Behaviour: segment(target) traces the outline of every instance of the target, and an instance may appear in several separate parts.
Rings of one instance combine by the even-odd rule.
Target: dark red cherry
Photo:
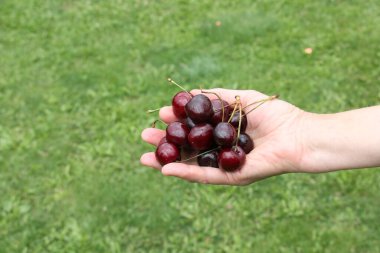
[[[239,111],[235,111],[232,118],[230,122],[236,129],[238,129],[239,123],[240,112]],[[246,130],[247,124],[247,117],[243,111],[242,113],[241,130],[239,131],[244,132]]]
[[[213,133],[215,142],[220,146],[225,147],[231,147],[234,143],[236,139],[236,131],[234,127],[229,123],[225,122],[221,122],[214,128],[214,132]]]
[[[232,146],[232,150],[238,155],[241,162],[241,164],[242,166],[245,161],[246,159],[246,154],[242,148],[238,146],[234,146],[233,148]]]
[[[173,112],[177,118],[182,119],[186,118],[187,114],[186,116],[185,108],[186,104],[190,101],[192,97],[191,96],[188,92],[182,91],[180,92],[179,92],[174,96],[172,100],[172,104]]]
[[[163,165],[174,162],[178,160],[180,160],[180,150],[174,144],[170,143],[163,143],[157,147],[155,154],[156,158],[159,162],[162,166]]]
[[[210,148],[213,144],[213,128],[210,124],[206,123],[202,123],[193,127],[190,131],[190,132],[188,136],[188,141],[191,147],[196,150],[205,150]]]
[[[244,164],[245,160],[245,154],[243,150],[239,147],[234,147],[230,148],[222,149],[219,154],[219,158],[218,160],[219,164],[223,170],[230,172],[235,171],[241,167]]]
[[[159,146],[164,143],[168,143],[167,139],[165,138],[167,137],[163,137],[160,141],[157,146]]]
[[[240,146],[244,151],[247,154],[254,149],[254,144],[250,136],[244,133],[241,133],[238,140],[238,146]]]
[[[203,154],[197,157],[198,164],[199,166],[208,167],[212,167],[219,168],[218,161],[218,153],[217,151],[213,151],[205,154]]]
[[[187,116],[191,118],[195,123],[204,123],[209,121],[213,114],[212,104],[211,103],[210,99],[206,96],[202,94],[199,94],[195,96],[186,104],[185,109]]]
[[[231,109],[227,101],[222,100],[222,104],[221,101],[219,99],[218,99],[211,100],[211,101],[214,113],[211,119],[211,122],[214,126],[221,122],[222,122],[223,117],[223,107],[224,109],[224,119],[223,121],[226,122],[231,112]]]
[[[184,122],[189,129],[193,128],[196,124],[190,119],[192,118],[186,117],[186,120],[185,118]]]
[[[166,129],[166,138],[169,143],[172,143],[180,147],[185,146],[187,143],[187,135],[189,134],[189,130],[187,126],[184,124],[180,122],[176,121],[169,124]]]

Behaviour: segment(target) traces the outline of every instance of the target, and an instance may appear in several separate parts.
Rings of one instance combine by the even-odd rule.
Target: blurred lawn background
[[[31,0],[0,0],[0,252],[295,252],[380,252],[380,175],[378,169],[350,171],[317,175],[283,175],[245,187],[208,186],[188,183],[172,178],[164,178],[159,173],[139,164],[140,154],[154,149],[140,140],[140,132],[155,119],[156,115],[145,115],[145,110],[167,105],[178,90],[165,81],[169,75],[189,89],[220,87],[236,89],[255,89],[268,94],[277,93],[284,99],[308,111],[327,113],[380,104],[380,2],[376,0],[362,1],[210,1],[133,1],[59,0],[53,1]],[[304,53],[306,47],[314,48],[311,56]]]

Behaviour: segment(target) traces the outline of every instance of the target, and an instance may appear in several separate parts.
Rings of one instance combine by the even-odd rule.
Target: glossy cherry
[[[236,131],[234,127],[229,123],[225,122],[221,122],[214,128],[214,132],[213,133],[215,142],[220,146],[225,147],[231,147],[234,143],[236,139]]]
[[[218,160],[219,164],[223,170],[230,172],[235,171],[241,167],[244,164],[245,160],[245,155],[244,151],[239,146],[235,147],[235,146],[231,148],[222,149],[219,154],[219,158]]]
[[[242,148],[238,146],[234,146],[233,148],[232,146],[232,149],[238,156],[241,162],[241,165],[243,165],[246,159],[246,154]]]
[[[180,151],[178,148],[178,147],[171,143],[163,143],[157,147],[155,154],[156,158],[159,162],[162,166],[163,165],[174,162],[178,160],[180,160]]]
[[[206,123],[202,123],[193,127],[188,135],[188,141],[191,147],[196,150],[205,150],[210,148],[213,144],[213,128],[210,124]]]
[[[239,111],[235,111],[230,122],[236,129],[238,129],[239,123],[240,112]],[[240,131],[243,132],[246,130],[247,124],[247,117],[244,112],[242,112],[241,129]]]
[[[224,100],[222,100],[222,103],[220,99],[218,99],[211,100],[211,101],[214,113],[212,117],[211,116],[211,121],[210,121],[214,126],[221,122],[222,122],[223,117],[223,107],[224,109],[224,119],[223,121],[226,122],[231,112],[231,108],[228,103]]]
[[[188,92],[182,91],[180,92],[179,92],[174,96],[172,100],[172,104],[173,112],[177,118],[182,119],[186,118],[187,116],[185,111],[185,107],[187,103],[191,100],[192,97]]]
[[[191,118],[195,123],[205,123],[209,121],[212,116],[214,112],[213,113],[212,105],[210,99],[206,96],[202,94],[199,94],[195,96],[186,104],[185,109],[187,116]]]
[[[238,146],[239,146],[243,149],[246,154],[250,153],[254,148],[254,144],[250,136],[245,133],[241,133],[238,140]]]
[[[188,127],[184,124],[180,122],[176,121],[169,124],[166,129],[166,138],[169,143],[172,143],[180,147],[185,146],[187,143],[187,137],[189,133],[189,131]]]
[[[218,152],[216,151],[211,151],[213,152],[206,153],[201,155],[197,157],[197,161],[199,166],[208,167],[212,167],[219,168],[218,161]]]

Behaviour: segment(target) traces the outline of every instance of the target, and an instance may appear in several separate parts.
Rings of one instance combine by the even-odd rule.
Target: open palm
[[[282,100],[277,99],[268,102],[250,113],[247,114],[248,124],[246,132],[251,137],[254,142],[255,148],[246,157],[246,161],[242,168],[234,172],[226,172],[218,168],[206,167],[201,167],[197,165],[179,162],[168,164],[162,167],[156,159],[154,152],[144,153],[140,159],[142,164],[159,170],[165,175],[170,176],[175,176],[189,181],[214,184],[245,185],[272,176],[290,172],[296,172],[301,161],[303,152],[303,146],[301,141],[300,130],[304,112],[298,108]],[[215,92],[230,104],[235,103],[235,96],[239,94],[243,107],[261,99],[268,98],[264,94],[251,90],[239,90],[213,89],[208,91]],[[165,136],[165,131],[153,128],[147,128],[142,133],[142,139],[150,144],[157,145],[161,138]],[[160,118],[165,122],[169,123],[177,120],[173,113],[171,106],[160,109]],[[195,95],[201,92],[194,89],[191,93]],[[215,98],[215,96],[206,94],[211,98]],[[245,110],[249,111],[250,107]]]

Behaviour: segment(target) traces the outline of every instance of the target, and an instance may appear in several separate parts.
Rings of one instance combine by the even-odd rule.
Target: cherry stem
[[[192,97],[194,96],[190,93],[184,88],[180,85],[170,78],[166,79],[171,83],[175,85],[187,93]]]
[[[216,96],[217,96],[217,97],[219,100],[222,107],[222,122],[224,122],[224,118],[225,112],[224,107],[226,106],[223,106],[223,101],[220,96],[220,94],[219,96],[216,92],[206,91],[202,90],[202,88],[200,89],[201,91],[201,93],[212,94]]]
[[[230,106],[235,105],[235,103],[231,103],[233,104],[229,104],[222,107],[224,108],[219,109],[214,111],[215,113],[218,112],[223,109]]]
[[[263,101],[252,109],[246,113],[244,114],[246,115],[251,112],[253,111],[262,105],[266,102],[270,100],[266,100],[264,101]]]
[[[259,100],[247,105],[241,109],[243,109],[243,110],[248,107],[255,104],[264,102],[275,99],[279,97],[279,95],[274,95],[270,96],[264,99]]]
[[[242,106],[239,100],[239,120],[238,129],[236,142],[235,146],[238,146],[238,144],[240,136],[241,129],[242,115]]]
[[[152,113],[160,110],[162,108],[156,108],[158,109],[153,109],[145,111],[148,113]]]
[[[235,113],[238,106],[238,103],[240,103],[240,96],[235,96],[236,101],[235,104],[234,108],[228,121],[228,123],[230,123],[233,117],[234,113]]]
[[[188,158],[184,160],[179,161],[181,162],[185,162],[191,160],[200,156],[211,152],[219,149],[221,147],[216,147],[216,148],[206,151],[195,156]]]
[[[167,126],[168,124],[163,121],[159,119],[155,120],[151,125],[152,128],[154,128],[156,127],[156,123],[159,122],[160,122],[165,125]]]

